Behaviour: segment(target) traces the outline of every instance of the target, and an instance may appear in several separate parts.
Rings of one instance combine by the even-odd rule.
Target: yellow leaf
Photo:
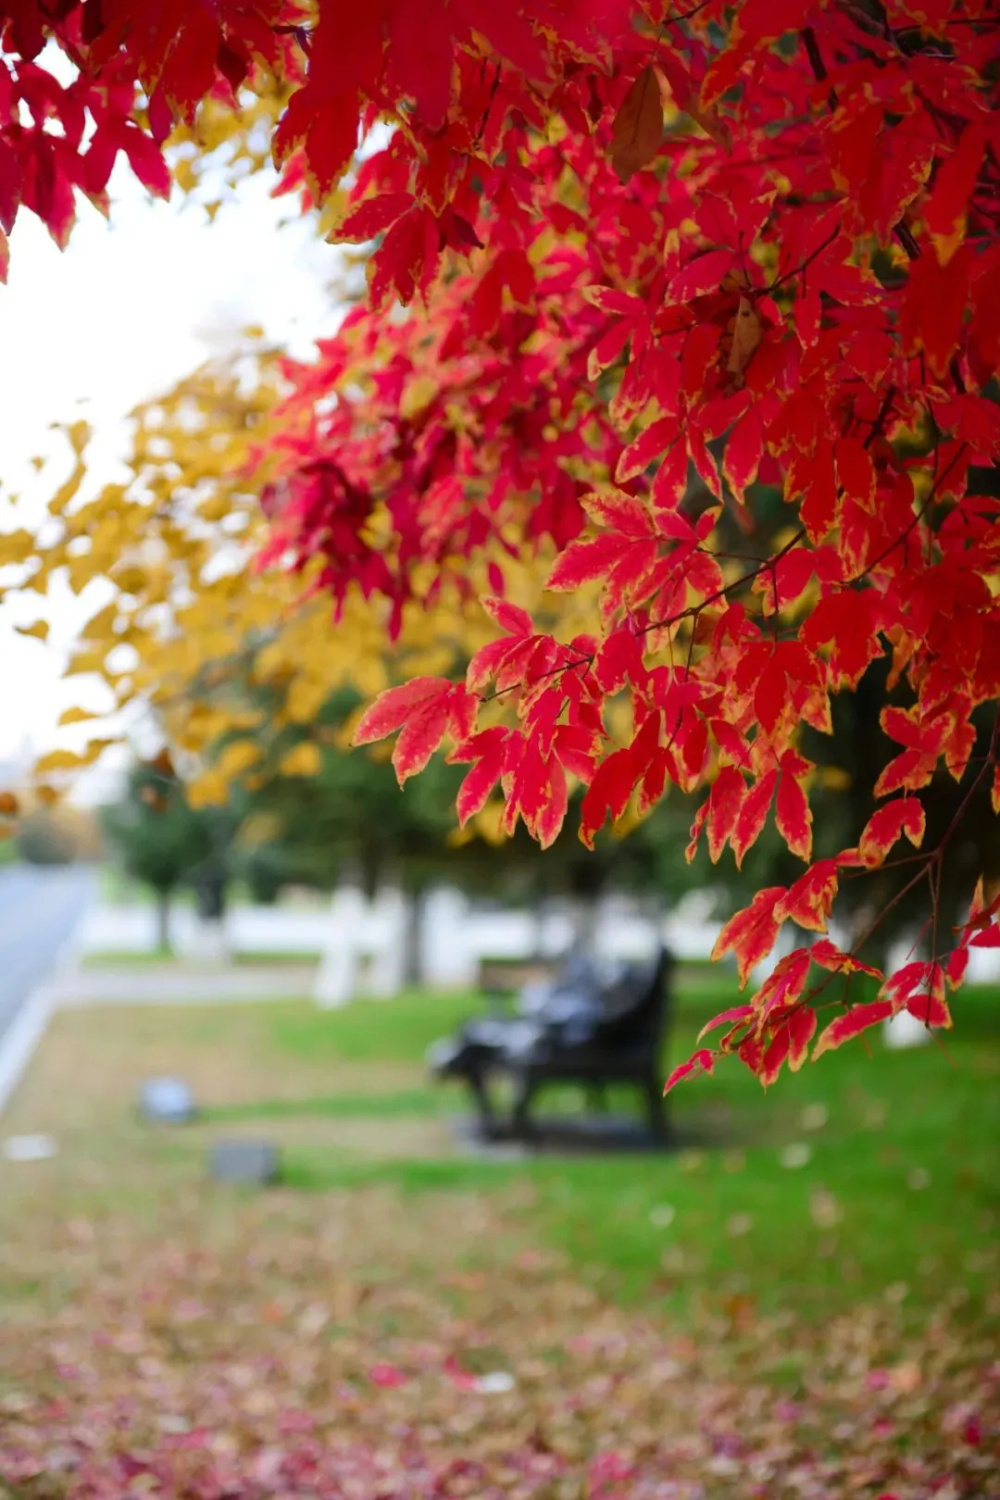
[[[7,817],[13,817],[18,813],[19,807],[17,797],[12,793],[8,791],[0,791],[0,815]]]
[[[41,620],[35,622],[29,626],[23,626],[19,625],[15,626],[16,631],[23,636],[35,638],[44,642],[48,638],[50,630],[50,626],[48,621]]]
[[[58,726],[64,726],[92,720],[100,716],[93,712],[79,707],[73,707],[63,711],[58,720]]]
[[[233,778],[259,761],[261,757],[261,750],[252,740],[240,739],[227,744],[219,755],[215,768],[218,773],[227,778]]]
[[[407,420],[411,420],[428,407],[438,393],[439,389],[438,382],[429,374],[417,374],[406,381],[400,400],[400,415]]]
[[[79,754],[63,749],[50,752],[43,756],[35,763],[34,770],[36,775],[62,771],[79,769],[84,763],[83,759]]]
[[[310,741],[304,741],[287,753],[278,766],[279,775],[314,777],[321,769],[321,754],[318,746]]]
[[[226,778],[213,769],[199,776],[188,788],[187,797],[190,806],[195,809],[215,805],[223,805],[228,801],[229,788]]]
[[[19,529],[14,531],[0,534],[0,567],[9,564],[22,563],[30,558],[35,551],[36,541],[32,533],[24,529]]]

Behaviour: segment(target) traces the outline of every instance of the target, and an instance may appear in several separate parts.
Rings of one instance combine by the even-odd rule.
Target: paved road
[[[94,872],[84,868],[46,869],[35,867],[7,866],[0,870],[0,1039],[31,992],[52,972],[65,945],[95,892]]]

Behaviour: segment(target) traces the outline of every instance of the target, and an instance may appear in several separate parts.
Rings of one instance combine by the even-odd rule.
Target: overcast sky
[[[272,178],[247,181],[209,224],[205,210],[192,201],[153,202],[126,172],[115,169],[110,225],[83,200],[67,252],[60,253],[33,214],[21,213],[12,235],[9,285],[0,288],[0,527],[34,524],[60,476],[55,469],[36,477],[30,459],[63,450],[49,423],[85,417],[95,430],[93,485],[113,477],[128,437],[123,417],[138,402],[165,388],[226,345],[226,336],[250,324],[261,324],[269,340],[287,342],[296,353],[307,355],[313,338],[330,332],[338,314],[326,286],[334,273],[334,249],[315,238],[307,222],[280,223],[296,213],[294,199],[271,199]],[[79,677],[62,686],[59,674],[78,623],[92,611],[65,594],[44,606],[54,625],[47,644],[17,635],[13,625],[31,623],[41,612],[35,596],[7,600],[0,609],[0,761],[8,760],[30,739],[36,749],[51,747],[56,720],[64,708],[85,697]],[[12,509],[6,497],[19,491],[23,499]],[[97,684],[92,684],[88,704],[98,706]]]

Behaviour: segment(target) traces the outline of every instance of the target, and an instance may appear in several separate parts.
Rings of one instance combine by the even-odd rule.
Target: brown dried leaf
[[[659,80],[653,66],[647,66],[637,77],[625,97],[613,123],[611,161],[619,180],[624,182],[653,159],[661,145],[663,132],[663,111]]]
[[[749,299],[741,295],[734,325],[732,347],[727,367],[729,372],[741,378],[751,357],[761,340],[761,322]]]

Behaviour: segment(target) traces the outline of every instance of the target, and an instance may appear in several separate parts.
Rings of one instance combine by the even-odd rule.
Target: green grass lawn
[[[347,1181],[391,1181],[412,1192],[474,1186],[483,1191],[529,1180],[534,1193],[522,1213],[604,1289],[631,1298],[659,1295],[682,1303],[708,1286],[815,1315],[875,1295],[889,1295],[918,1312],[945,1292],[978,1305],[994,1283],[997,1265],[1000,1104],[1000,996],[970,989],[956,1004],[956,1031],[926,1047],[900,1052],[858,1042],[782,1079],[768,1094],[736,1060],[677,1089],[670,1102],[678,1149],[665,1155],[484,1164],[466,1159],[337,1163],[305,1148],[289,1161],[292,1180],[314,1188]],[[416,1060],[433,1037],[451,1028],[469,1009],[468,999],[409,996],[382,1010],[360,1005],[332,1015],[297,1012],[273,1018],[278,1051],[374,1062]],[[734,998],[698,979],[682,990],[669,1056],[687,1056],[704,1021]],[[382,1100],[385,1111],[436,1111],[457,1089],[408,1091]],[[348,1100],[333,1098],[312,1107],[345,1110]],[[549,1109],[569,1102],[554,1090]],[[627,1094],[613,1092],[612,1104],[628,1104]]]
[[[606,1295],[689,1310],[707,1298],[712,1305],[749,1297],[757,1307],[817,1318],[864,1300],[890,1298],[915,1315],[945,1299],[981,1312],[996,1281],[999,1213],[996,1141],[1000,1138],[1000,1000],[995,993],[970,990],[956,1001],[956,1029],[945,1040],[902,1053],[856,1042],[781,1080],[767,1095],[736,1060],[679,1087],[670,1099],[675,1149],[655,1155],[484,1160],[456,1150],[446,1116],[469,1108],[459,1087],[432,1085],[422,1069],[425,1048],[482,1005],[476,996],[409,993],[392,1002],[361,1002],[333,1012],[298,1003],[114,1012],[114,1043],[94,1012],[59,1015],[45,1048],[63,1049],[81,1090],[93,1079],[95,1116],[76,1135],[96,1152],[141,1153],[144,1174],[169,1160],[196,1171],[209,1138],[232,1131],[271,1136],[282,1143],[288,1185],[312,1193],[362,1187],[385,1188],[409,1198],[452,1193],[487,1194],[505,1225],[566,1254],[582,1278]],[[192,1078],[204,1111],[199,1125],[158,1134],[138,1130],[126,1109],[142,1076],[172,1069]],[[704,1021],[735,998],[718,980],[683,971],[669,1059],[687,1056]],[[24,1111],[23,1129],[48,1128],[62,1136],[59,1081],[50,1084],[42,1121]],[[575,1092],[556,1089],[539,1101],[541,1114],[579,1107]],[[612,1091],[611,1107],[634,1107],[626,1091]],[[104,1052],[87,1067],[87,1048]]]

